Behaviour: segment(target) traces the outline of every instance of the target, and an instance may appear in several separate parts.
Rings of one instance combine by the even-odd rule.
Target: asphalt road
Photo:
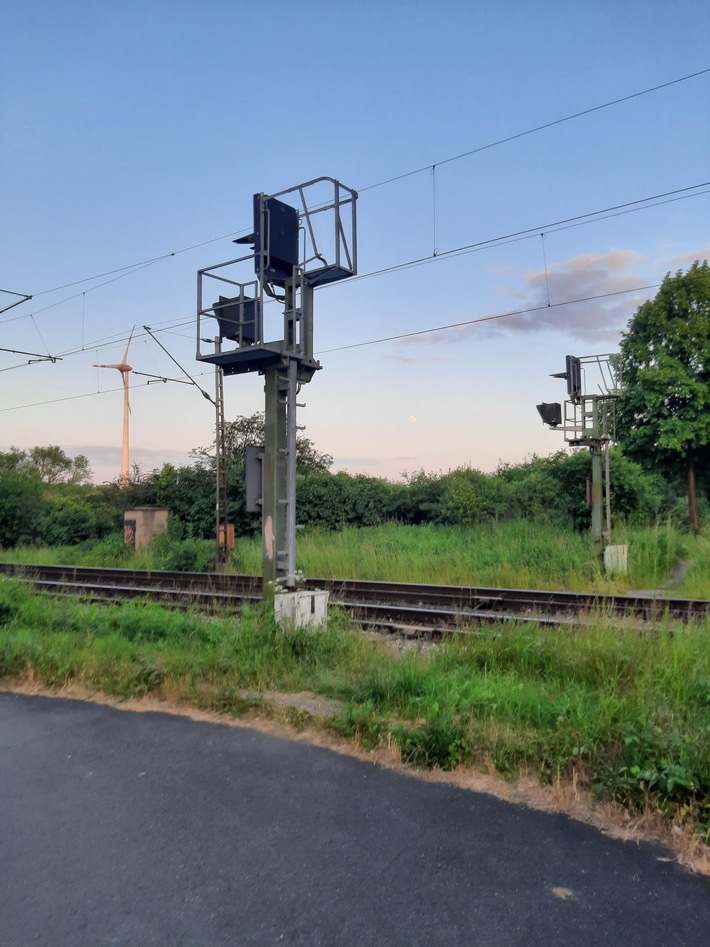
[[[591,827],[453,787],[423,782],[324,750],[257,732],[157,713],[133,714],[89,703],[1,693],[0,698],[0,947],[67,947],[217,945],[487,945],[624,945],[710,945],[710,883],[658,858],[666,854],[655,847],[609,840]]]

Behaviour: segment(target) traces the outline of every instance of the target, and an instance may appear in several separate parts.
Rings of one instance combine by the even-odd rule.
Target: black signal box
[[[213,310],[218,322],[220,337],[229,339],[242,344],[254,344],[257,340],[257,326],[258,302],[255,298],[243,297],[228,298],[220,296],[219,301],[213,304]]]
[[[568,355],[566,358],[566,371],[567,389],[570,400],[576,403],[581,399],[582,392],[581,363],[578,357]]]
[[[540,403],[536,408],[543,422],[551,427],[556,427],[560,425],[562,420],[561,403]]]
[[[254,230],[255,270],[258,275],[263,264],[263,276],[270,282],[281,285],[293,276],[293,268],[299,263],[299,215],[297,209],[273,197],[265,199],[257,193],[254,197]]]
[[[555,373],[550,376],[566,380],[568,396],[573,403],[580,403],[582,396],[582,385],[581,362],[580,358],[568,355],[566,358],[566,368],[565,372]]]

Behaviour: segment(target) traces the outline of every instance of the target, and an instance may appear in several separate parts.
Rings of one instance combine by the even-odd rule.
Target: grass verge
[[[447,771],[466,767],[500,774],[509,779],[531,774],[547,785],[569,780],[598,799],[620,803],[632,815],[651,812],[709,845],[710,841],[710,627],[671,627],[658,633],[612,627],[554,631],[531,624],[483,628],[426,651],[398,651],[388,643],[351,629],[345,616],[334,614],[327,631],[283,633],[265,613],[247,609],[240,618],[215,618],[165,610],[154,604],[135,602],[121,606],[92,605],[34,594],[19,582],[0,580],[0,676],[8,682],[32,679],[54,689],[73,684],[122,699],[148,696],[232,715],[269,712],[263,697],[269,693],[306,691],[339,701],[343,709],[319,724],[369,750],[393,745],[405,764]],[[291,723],[303,722],[303,714],[295,713]]]
[[[563,589],[604,593],[656,589],[664,586],[679,559],[692,563],[685,580],[668,594],[701,598],[710,597],[710,531],[694,537],[662,524],[650,527],[619,527],[614,542],[629,544],[629,577],[608,577],[593,554],[589,534],[517,520],[467,529],[432,525],[408,526],[392,523],[370,528],[346,528],[336,533],[312,528],[298,535],[297,566],[306,576],[506,587]],[[199,571],[213,567],[214,546],[206,540],[162,538],[151,548],[132,551],[125,546],[120,535],[73,547],[36,548],[26,547],[3,551],[3,560],[24,563]],[[240,538],[230,568],[237,573],[260,574],[262,566],[260,538]]]

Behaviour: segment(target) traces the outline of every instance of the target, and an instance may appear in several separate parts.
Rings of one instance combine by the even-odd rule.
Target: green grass
[[[297,567],[308,577],[361,579],[602,592],[661,589],[679,560],[691,560],[692,566],[684,581],[668,593],[679,596],[710,598],[710,530],[695,537],[663,525],[641,528],[619,527],[613,541],[629,545],[629,576],[609,578],[594,556],[589,534],[519,521],[464,529],[430,525],[410,526],[391,524],[370,528],[348,528],[338,532],[308,530],[298,534],[297,545]],[[168,537],[154,548],[131,552],[117,535],[96,544],[45,549],[19,548],[1,553],[5,561],[33,563],[198,571],[212,566],[213,546],[209,541],[193,540],[178,542]],[[261,573],[261,545],[259,537],[239,539],[229,570],[251,574]]]
[[[116,534],[96,542],[87,542],[71,546],[56,546],[46,547],[26,546],[2,551],[0,558],[6,562],[41,565],[65,565],[94,567],[178,571],[208,571],[214,567],[215,546],[214,542],[196,539],[177,540],[170,536],[159,537],[152,547],[145,547],[137,550],[125,545],[122,534]]]
[[[396,651],[351,629],[345,617],[335,613],[326,631],[284,633],[261,611],[246,610],[239,619],[206,617],[167,611],[147,602],[105,607],[34,594],[18,583],[0,580],[0,677],[11,680],[34,679],[53,687],[74,683],[123,698],[150,695],[236,715],[262,703],[261,694],[307,690],[342,701],[344,710],[326,725],[366,747],[397,744],[406,763],[448,769],[458,766],[491,767],[507,777],[533,772],[543,781],[575,775],[599,797],[617,800],[635,811],[651,806],[667,817],[689,821],[707,837],[710,807],[710,627],[680,627],[653,633],[624,628],[546,630],[532,624],[484,628],[425,653]]]
[[[308,576],[523,588],[562,589],[573,591],[624,592],[634,589],[658,589],[665,583],[677,559],[693,559],[693,567],[684,583],[673,594],[710,598],[710,533],[693,537],[665,526],[619,529],[613,541],[629,545],[629,576],[609,578],[594,555],[589,534],[521,521],[465,529],[451,527],[386,525],[373,528],[350,528],[334,533],[309,529],[297,537],[297,566]],[[257,541],[240,540],[235,561],[239,571],[256,572],[260,571],[260,549]]]

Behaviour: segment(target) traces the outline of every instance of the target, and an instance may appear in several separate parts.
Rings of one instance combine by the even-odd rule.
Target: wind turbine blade
[[[135,324],[130,333],[128,341],[124,355],[122,360],[124,364],[127,362],[127,357],[132,338],[133,334],[135,330]]]

